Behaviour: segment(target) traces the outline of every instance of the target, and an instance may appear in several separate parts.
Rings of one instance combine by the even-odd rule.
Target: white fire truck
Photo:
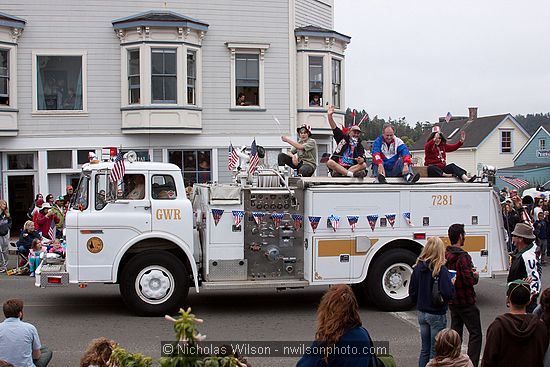
[[[35,285],[43,287],[93,283],[118,283],[125,303],[139,315],[160,315],[171,312],[184,305],[189,290],[259,288],[285,289],[342,283],[353,284],[357,292],[382,310],[402,310],[412,307],[407,292],[413,265],[428,237],[438,236],[447,241],[447,227],[453,223],[465,223],[467,236],[465,245],[482,277],[507,268],[504,233],[497,195],[488,183],[465,184],[451,179],[421,179],[416,185],[407,185],[400,179],[388,179],[388,184],[374,184],[371,179],[315,177],[284,178],[276,171],[260,169],[252,178],[244,172],[237,175],[234,184],[195,184],[190,200],[187,196],[180,168],[173,164],[128,161],[120,184],[111,184],[109,177],[115,162],[98,162],[84,165],[80,182],[66,217],[66,260],[45,259]]]

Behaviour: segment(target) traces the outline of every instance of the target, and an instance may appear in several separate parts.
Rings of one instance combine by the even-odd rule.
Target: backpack
[[[439,276],[434,277],[434,283],[433,281],[431,296],[432,294],[432,304],[436,307],[440,307],[444,305],[445,303],[440,291],[439,280]]]

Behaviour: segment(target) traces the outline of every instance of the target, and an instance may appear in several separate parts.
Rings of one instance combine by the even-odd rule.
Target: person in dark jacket
[[[518,223],[512,233],[512,239],[517,251],[513,254],[507,281],[511,282],[518,279],[523,280],[527,278],[531,278],[531,287],[532,299],[527,308],[527,312],[531,313],[537,305],[537,299],[541,289],[542,268],[535,251],[536,247],[533,242],[535,236],[533,233],[533,229],[530,225],[523,223]]]
[[[464,224],[452,224],[448,230],[448,235],[451,245],[447,247],[446,251],[447,267],[451,270],[456,270],[455,293],[455,297],[449,301],[449,308],[451,316],[451,328],[457,332],[462,340],[463,334],[463,326],[465,325],[469,333],[468,350],[468,355],[474,366],[478,367],[482,344],[482,330],[480,318],[480,311],[476,304],[476,294],[473,286],[478,283],[479,275],[477,271],[475,271],[471,257],[467,252],[462,249],[465,242],[465,237]]]
[[[511,233],[512,233],[517,223],[521,222],[520,218],[516,211],[513,209],[511,200],[508,202],[507,200],[503,206],[502,212],[503,218],[504,226],[508,236],[507,246],[508,252],[514,252],[515,248],[512,242],[512,237]]]
[[[0,199],[0,272],[6,272],[8,265],[8,251],[10,230],[12,225],[12,219],[7,206],[7,201]]]
[[[378,366],[376,356],[370,352],[373,345],[372,340],[367,330],[363,327],[359,313],[359,307],[351,287],[347,285],[334,285],[323,295],[317,313],[317,329],[314,342],[311,349],[298,362],[296,367],[349,367],[362,366],[367,367]],[[344,350],[354,350],[360,350],[359,354],[346,354]]]
[[[30,220],[25,222],[23,230],[21,232],[19,239],[16,243],[19,252],[26,256],[28,255],[34,239],[41,239],[41,236],[39,232],[35,230],[34,222]]]
[[[549,340],[547,328],[543,322],[535,315],[526,313],[526,307],[531,299],[531,291],[529,283],[521,280],[516,280],[508,284],[506,304],[510,309],[509,313],[498,316],[489,327],[487,331],[486,342],[481,367],[521,366],[538,367],[543,367],[543,361]]]
[[[348,134],[345,134],[336,124],[333,117],[334,111],[334,106],[330,106],[328,110],[328,121],[333,133],[333,137],[337,144],[335,151],[330,160],[327,161],[327,166],[333,176],[343,176],[363,178],[366,176],[366,168],[365,151],[360,139],[361,131],[359,126],[355,125],[351,127]]]
[[[421,339],[421,348],[419,360],[419,367],[425,367],[429,360],[435,356],[435,338],[438,332],[444,329],[447,324],[446,314],[447,310],[447,302],[453,298],[454,294],[454,281],[445,265],[445,246],[442,240],[438,237],[430,237],[427,242],[418,258],[412,274],[409,289],[409,296],[413,302],[417,305]],[[445,302],[439,305],[434,303],[432,295],[432,290],[436,277],[439,282],[439,290],[442,297]]]

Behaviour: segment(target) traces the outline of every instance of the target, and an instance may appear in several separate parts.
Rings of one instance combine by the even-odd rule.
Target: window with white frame
[[[511,153],[512,151],[512,131],[508,130],[501,130],[501,153]]]
[[[85,55],[36,54],[35,64],[36,80],[36,102],[35,106],[37,111],[81,111],[85,110],[85,85],[86,81],[85,74]]]
[[[309,56],[309,105],[312,107],[317,107],[322,106],[323,102],[323,56]]]
[[[48,150],[47,153],[47,159],[48,169],[72,169],[72,150]]]
[[[546,148],[546,139],[542,138],[540,140],[539,138],[538,144],[539,150],[545,150]]]
[[[187,53],[187,104],[192,105],[196,105],[196,90],[197,68],[197,52],[193,50],[188,50]]]
[[[177,53],[175,48],[153,48],[151,51],[151,86],[152,84],[151,97],[152,103],[177,103]]]
[[[177,165],[182,171],[184,178],[185,187],[193,186],[194,183],[204,183],[212,180],[211,157],[211,150],[168,150],[168,156],[169,162]]]
[[[10,65],[9,64],[9,50],[5,49],[0,49],[0,105],[9,105],[9,78],[10,80],[9,74],[10,70],[9,69]]]
[[[338,110],[341,106],[341,60],[336,59],[332,59],[332,103]]]
[[[140,98],[140,49],[132,49],[128,51],[128,66],[127,70],[128,76],[128,104],[139,104],[141,99]]]
[[[231,53],[231,108],[242,109],[261,109],[265,108],[264,73],[265,55],[265,51],[269,48],[269,44],[243,43],[230,43],[226,43]]]
[[[236,56],[236,78],[235,82],[237,99],[236,104],[239,106],[259,106],[259,54],[252,54],[238,53]]]

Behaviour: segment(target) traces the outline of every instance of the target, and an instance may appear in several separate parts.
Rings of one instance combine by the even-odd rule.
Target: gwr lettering
[[[181,213],[180,209],[157,209],[156,212],[156,219],[159,220],[181,220]]]

